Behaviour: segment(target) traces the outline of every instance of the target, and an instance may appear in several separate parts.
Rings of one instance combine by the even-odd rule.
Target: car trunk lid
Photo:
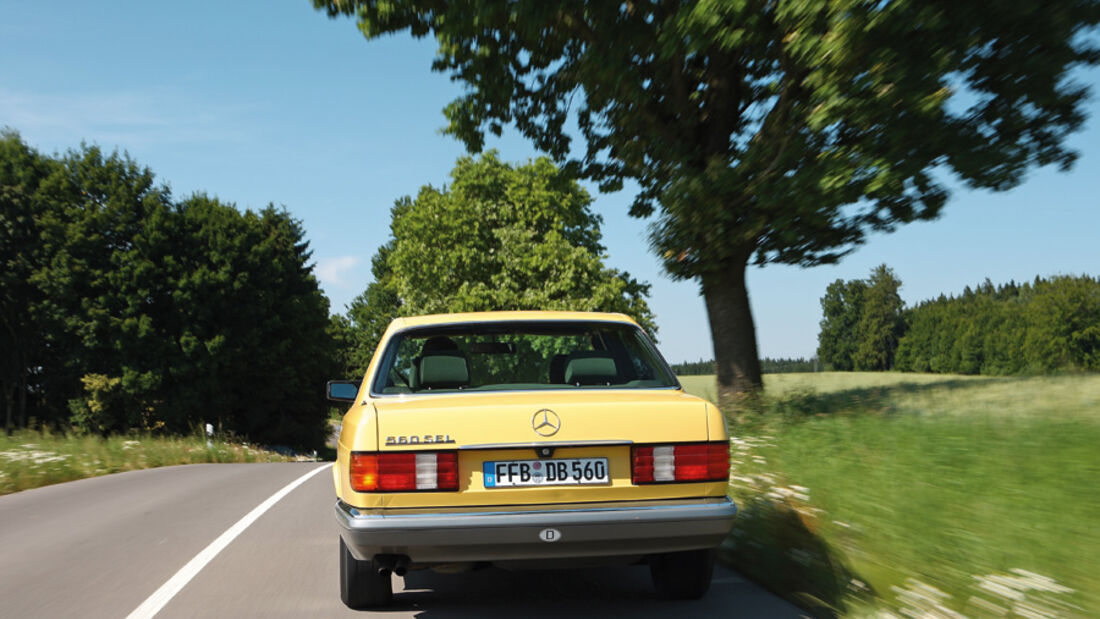
[[[631,483],[631,446],[637,444],[700,442],[709,439],[706,403],[672,389],[639,391],[560,390],[483,394],[438,394],[423,396],[404,396],[375,400],[381,451],[418,451],[457,450],[460,484],[457,492],[387,493],[383,499],[384,507],[477,506],[657,499],[701,495],[703,484],[636,486]],[[606,482],[592,483],[571,479],[548,485],[513,487],[492,484],[493,463],[525,462],[542,471],[581,466],[597,467],[606,458]]]

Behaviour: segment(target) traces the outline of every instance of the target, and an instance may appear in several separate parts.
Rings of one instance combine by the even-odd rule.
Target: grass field
[[[768,395],[748,424],[734,428],[732,494],[743,508],[732,536],[723,549],[723,557],[750,575],[820,614],[864,615],[885,611],[907,616],[1100,616],[1100,409],[1100,375],[1024,378],[980,378],[934,375],[823,373],[766,376]],[[713,377],[682,377],[686,390],[713,397]]]
[[[118,436],[105,439],[92,436],[62,435],[19,430],[10,437],[0,433],[0,495],[57,483],[118,472],[178,464],[218,462],[257,462],[284,461],[289,459],[276,453],[222,440],[207,441],[198,437],[182,437]]]

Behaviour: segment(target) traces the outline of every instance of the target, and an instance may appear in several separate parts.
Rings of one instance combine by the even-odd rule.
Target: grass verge
[[[207,441],[199,437],[118,436],[106,438],[19,431],[10,436],[0,434],[0,495],[57,483],[125,471],[180,464],[223,462],[275,462],[293,459],[280,454],[222,440]]]
[[[733,430],[731,494],[743,509],[721,554],[727,562],[820,616],[892,613],[904,616],[1100,617],[1100,483],[1100,376],[996,379],[889,374],[837,376],[801,375],[773,389],[762,404],[762,411]]]

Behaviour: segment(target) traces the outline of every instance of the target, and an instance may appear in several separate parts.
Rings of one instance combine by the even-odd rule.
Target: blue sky
[[[304,0],[170,3],[126,0],[106,3],[0,1],[0,125],[17,129],[28,143],[46,153],[65,151],[85,141],[126,151],[181,197],[200,190],[245,209],[280,203],[303,222],[323,288],[338,312],[370,282],[369,258],[387,237],[392,202],[426,184],[443,185],[463,146],[440,133],[443,106],[461,91],[447,76],[430,72],[434,42],[402,36],[367,43],[349,19],[330,20]],[[811,356],[816,348],[821,296],[830,281],[865,277],[876,264],[887,263],[903,281],[902,296],[909,304],[991,279],[996,283],[1059,274],[1100,274],[1100,109],[1094,92],[1086,129],[1069,140],[1082,156],[1071,173],[1036,169],[1021,188],[998,194],[957,189],[939,221],[912,224],[873,238],[838,265],[808,269],[778,266],[751,269],[748,278],[761,355],[775,357]],[[593,208],[603,216],[607,263],[653,284],[650,303],[657,316],[662,351],[671,362],[712,357],[708,325],[696,283],[670,281],[647,248],[646,223],[626,216],[632,193],[599,194]],[[507,160],[520,161],[538,155],[522,138],[508,134],[488,144]],[[1097,85],[1100,71],[1078,72],[1076,81]]]

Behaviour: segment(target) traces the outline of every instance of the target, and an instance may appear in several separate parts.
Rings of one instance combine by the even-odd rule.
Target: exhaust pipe
[[[399,576],[403,576],[407,573],[410,560],[408,556],[404,555],[380,554],[374,556],[373,561],[379,575],[385,575],[391,572]]]
[[[398,576],[404,576],[408,570],[409,558],[404,555],[400,555],[395,560],[392,572]]]
[[[392,555],[377,555],[374,559],[374,564],[377,570],[377,573],[382,576],[388,575],[394,568],[394,559]]]

